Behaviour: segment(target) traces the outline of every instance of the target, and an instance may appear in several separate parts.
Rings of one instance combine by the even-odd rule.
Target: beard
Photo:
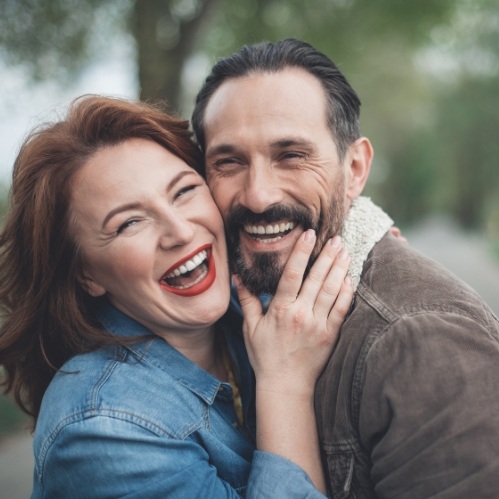
[[[344,196],[343,181],[335,191],[329,205],[316,221],[311,211],[303,206],[289,205],[274,206],[262,213],[255,213],[240,205],[229,212],[226,223],[226,232],[229,260],[231,272],[237,274],[247,289],[255,295],[267,294],[271,295],[275,294],[279,281],[286,263],[279,252],[275,251],[253,253],[245,257],[241,254],[240,231],[245,224],[270,224],[285,220],[293,221],[305,231],[311,228],[315,230],[317,239],[306,269],[304,275],[306,276],[328,239],[341,232],[346,214]]]

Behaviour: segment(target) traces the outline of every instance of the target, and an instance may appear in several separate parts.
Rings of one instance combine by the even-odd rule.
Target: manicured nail
[[[330,245],[334,248],[339,248],[341,244],[341,238],[340,236],[336,236],[329,240]]]
[[[349,258],[349,254],[347,250],[346,249],[342,249],[339,256],[340,256],[340,259],[345,260]]]
[[[314,242],[315,238],[315,231],[312,229],[308,229],[305,233],[304,239],[307,243],[311,243]]]

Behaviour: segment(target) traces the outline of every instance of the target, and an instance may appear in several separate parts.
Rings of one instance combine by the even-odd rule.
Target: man
[[[357,290],[351,313],[343,326],[338,344],[316,388],[316,410],[323,456],[331,494],[336,498],[498,498],[499,492],[499,320],[470,288],[390,234],[391,219],[368,199],[360,196],[369,174],[373,151],[370,141],[359,133],[359,98],[333,62],[305,42],[286,40],[274,44],[266,43],[245,47],[215,64],[197,98],[192,125],[205,155],[207,180],[225,221],[232,268],[254,294],[272,294],[293,244],[305,229],[315,228],[319,247],[334,234],[340,234],[352,257],[351,274]]]

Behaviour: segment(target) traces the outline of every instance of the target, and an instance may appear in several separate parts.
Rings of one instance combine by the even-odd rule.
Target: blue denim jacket
[[[227,338],[230,352],[235,364],[244,408],[245,427],[238,425],[230,385],[222,382],[193,363],[160,338],[149,339],[131,346],[112,346],[71,358],[56,375],[45,393],[34,437],[35,464],[33,498],[185,498],[264,497],[281,498],[324,497],[314,488],[305,472],[290,461],[269,453],[254,450],[255,415],[253,403],[254,379],[240,334],[230,333],[240,326],[233,317],[228,316],[219,324]],[[151,334],[142,326],[107,304],[102,308],[101,323],[112,334],[125,336]]]

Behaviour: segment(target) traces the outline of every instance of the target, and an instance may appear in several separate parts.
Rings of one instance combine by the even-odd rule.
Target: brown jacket
[[[343,326],[337,347],[317,385],[316,408],[321,443],[332,495],[336,499],[351,498],[416,499],[437,498],[468,499],[499,498],[499,321],[474,291],[437,264],[424,258],[390,235],[386,235],[374,247],[364,265],[352,312]]]

